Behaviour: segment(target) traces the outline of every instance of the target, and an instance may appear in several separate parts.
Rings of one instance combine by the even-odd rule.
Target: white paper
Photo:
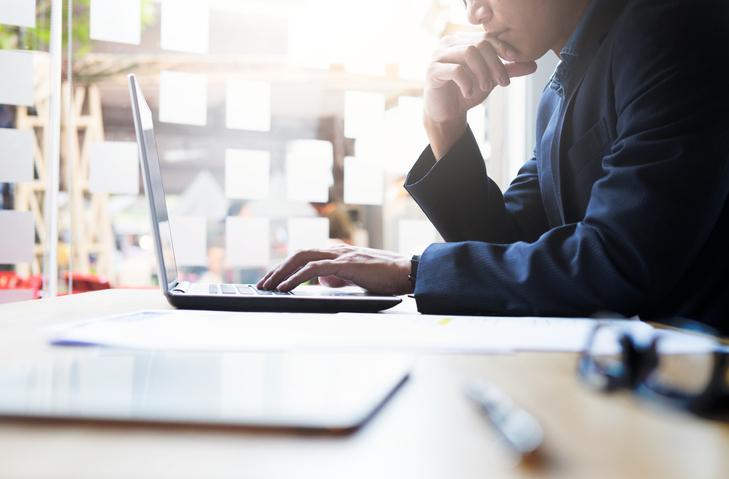
[[[431,244],[437,242],[437,232],[428,220],[418,220],[406,219],[398,221],[398,251],[402,254],[409,256],[413,255],[420,254]]]
[[[89,154],[89,188],[92,193],[99,193],[139,195],[139,170],[138,147],[135,142],[98,142],[90,145]]]
[[[33,153],[34,155],[33,143],[34,139],[33,134],[30,130],[18,130],[14,129],[0,128],[0,183],[26,182],[33,180]]]
[[[203,54],[208,53],[209,45],[209,6],[207,0],[161,0],[161,49]]]
[[[231,149],[227,149],[225,161],[225,189],[227,198],[234,199],[268,199],[270,186],[270,152],[266,151]]]
[[[34,106],[34,58],[32,52],[0,50],[0,72],[4,72],[0,76],[0,104],[16,105],[21,106]]]
[[[0,264],[8,265],[12,264],[27,263],[32,262],[35,242],[34,222],[32,213],[6,210],[0,210],[0,231],[3,232],[0,236]]]
[[[36,0],[0,0],[0,24],[5,24],[31,28],[35,28],[36,20]]]
[[[90,7],[90,39],[138,45],[141,41],[141,0],[91,0]]]
[[[205,75],[164,71],[160,73],[159,118],[161,122],[203,126],[207,123],[207,79]]]
[[[53,344],[94,344],[106,346],[158,350],[250,351],[333,350],[405,350],[453,353],[486,353],[521,351],[578,352],[582,350],[597,320],[585,318],[485,317],[406,314],[316,314],[244,313],[173,311],[142,312],[66,325],[50,332]],[[710,342],[692,335],[665,331],[672,339],[664,352],[704,351],[711,347]],[[600,321],[636,333],[653,332],[652,326],[637,320]]]
[[[174,208],[174,213],[183,216],[199,216],[204,217],[209,221],[221,221],[227,216],[229,205],[228,201],[225,197],[223,190],[211,172],[207,170],[202,170],[196,176],[189,186],[185,190],[179,198]]]
[[[353,157],[345,157],[344,162],[344,203],[348,204],[363,205],[379,205],[383,204],[384,191],[384,169],[380,163]]]
[[[294,201],[325,203],[329,201],[329,188],[333,182],[332,170],[333,162],[333,147],[331,142],[316,140],[298,140],[287,144],[286,173],[287,199]]]
[[[268,219],[258,218],[227,217],[226,222],[226,254],[227,264],[232,267],[247,268],[265,268],[269,266],[270,260],[270,223]]]
[[[356,154],[358,158],[379,163],[391,174],[404,176],[411,168],[428,143],[428,139],[422,124],[423,108],[423,98],[401,96],[398,100],[398,105],[386,111],[384,122],[378,127],[356,139]]]
[[[181,216],[171,216],[169,222],[172,236],[172,240],[177,266],[204,267],[208,265],[207,256],[207,225],[205,217]]]
[[[264,132],[269,131],[271,127],[271,83],[229,79],[226,83],[226,128]]]
[[[383,94],[357,91],[347,91],[345,94],[345,136],[349,138],[357,138],[380,125],[384,121],[385,109],[385,98]]]
[[[290,255],[299,250],[318,249],[326,247],[329,241],[330,223],[328,218],[290,218],[288,221],[288,250]]]

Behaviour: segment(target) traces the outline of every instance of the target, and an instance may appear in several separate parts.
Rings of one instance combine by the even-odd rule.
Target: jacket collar
[[[560,53],[562,60],[555,74],[556,90],[562,90],[568,94],[575,87],[579,80],[578,70],[583,70],[598,50],[616,22],[629,0],[590,0],[575,30],[562,49]]]

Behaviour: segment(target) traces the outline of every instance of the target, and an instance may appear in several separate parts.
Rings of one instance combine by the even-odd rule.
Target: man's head
[[[558,54],[573,32],[589,0],[465,0],[467,7],[469,21],[475,25],[481,25],[488,34],[511,46],[516,53],[518,61],[531,61],[542,57],[549,49]]]

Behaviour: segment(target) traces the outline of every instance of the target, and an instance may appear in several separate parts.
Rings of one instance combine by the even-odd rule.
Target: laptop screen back
[[[162,177],[153,126],[152,113],[134,76],[130,76],[130,87],[132,91],[132,104],[135,116],[135,122],[142,163],[142,167],[145,177],[145,186],[150,205],[158,259],[161,258],[160,271],[160,284],[168,286],[162,290],[166,293],[178,279],[178,273],[174,254],[171,231]]]

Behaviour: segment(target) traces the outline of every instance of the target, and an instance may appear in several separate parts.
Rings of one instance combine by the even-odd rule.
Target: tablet
[[[243,353],[140,352],[103,349],[87,350],[57,352],[36,360],[0,360],[0,417],[28,420],[166,424],[217,427],[290,429],[342,433],[354,431],[368,421],[408,379],[412,358],[396,354]]]

